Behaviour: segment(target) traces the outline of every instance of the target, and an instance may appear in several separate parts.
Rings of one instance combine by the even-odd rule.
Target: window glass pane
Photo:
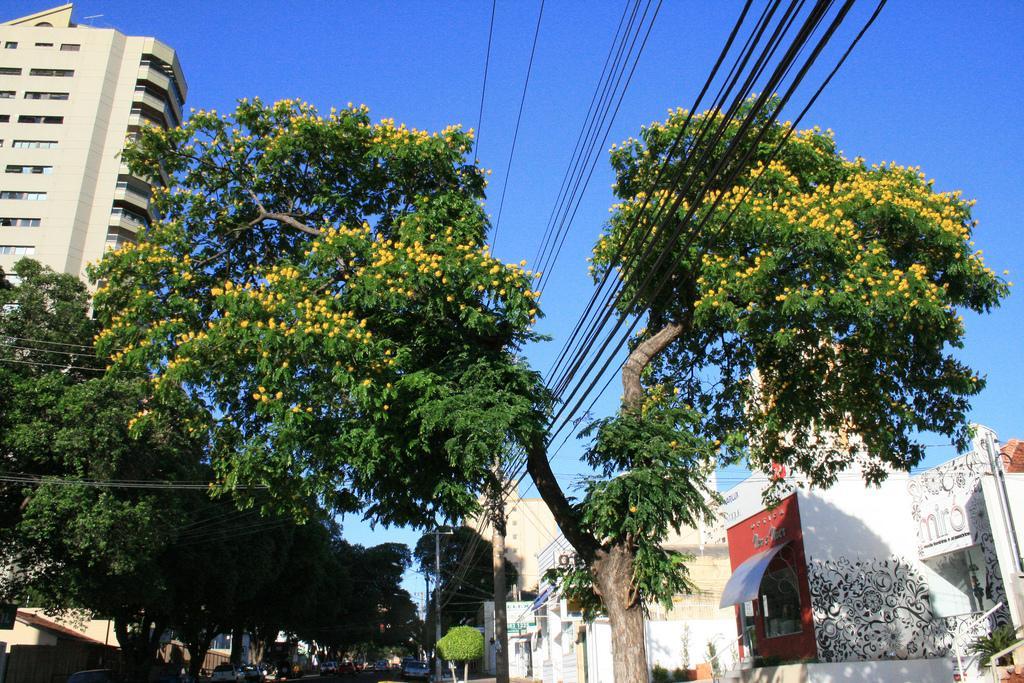
[[[995,604],[988,593],[989,580],[983,555],[978,545],[965,548],[924,560],[925,570],[933,611],[936,616],[943,617],[986,611]]]
[[[796,574],[791,568],[785,567],[765,574],[761,584],[761,604],[764,620],[765,636],[769,638],[798,633],[802,631],[800,599]]]

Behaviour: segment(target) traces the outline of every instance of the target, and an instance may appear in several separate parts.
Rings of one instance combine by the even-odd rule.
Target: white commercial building
[[[187,88],[175,51],[154,38],[127,36],[115,30],[73,24],[71,3],[0,24],[0,267],[9,273],[15,261],[29,255],[56,270],[84,277],[86,266],[100,257],[105,249],[131,240],[155,217],[150,206],[150,184],[145,180],[131,175],[120,157],[126,141],[143,126],[173,127],[180,124]]]
[[[726,494],[727,533],[733,573],[723,593],[722,606],[735,606],[738,631],[744,634],[742,657],[748,667],[790,662],[791,671],[773,671],[774,680],[837,680],[884,682],[951,681],[959,660],[964,661],[964,674],[971,675],[967,644],[998,625],[1022,626],[1020,549],[1024,527],[1024,473],[1009,472],[998,455],[993,433],[980,426],[972,452],[916,474],[892,473],[879,487],[868,487],[857,471],[843,474],[835,485],[825,491],[801,486],[794,478],[792,492],[771,508],[760,502],[766,479],[755,476]],[[765,669],[748,669],[735,674],[742,681],[768,680]]]

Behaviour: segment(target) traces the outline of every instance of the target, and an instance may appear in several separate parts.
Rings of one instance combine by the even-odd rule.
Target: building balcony
[[[176,125],[181,119],[180,111],[172,105],[170,96],[162,98],[155,95],[142,89],[137,89],[133,95],[133,108],[138,109],[140,105],[144,105],[153,111],[158,111],[162,113],[166,121],[170,124]]]
[[[153,65],[144,65],[140,67],[138,78],[139,81],[145,81],[170,94],[171,83],[169,77]]]
[[[115,201],[119,201],[127,203],[138,209],[140,213],[150,212],[150,197],[148,192],[144,192],[135,188],[131,187],[124,181],[119,181],[116,185],[114,197]]]
[[[134,234],[148,226],[148,221],[142,216],[119,207],[116,207],[111,210],[110,220],[107,226],[127,231]]]

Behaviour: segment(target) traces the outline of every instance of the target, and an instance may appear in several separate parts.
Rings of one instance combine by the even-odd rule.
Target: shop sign
[[[926,499],[921,508],[918,522],[919,558],[924,559],[971,546],[973,542],[970,522],[965,503],[955,499]]]
[[[727,529],[749,518],[765,508],[763,500],[763,494],[769,483],[762,473],[754,473],[746,480],[723,494],[723,501],[719,508],[719,515],[723,525]],[[787,497],[794,489],[795,477],[783,466],[773,466],[773,477],[786,481],[787,490],[780,491],[780,498]]]
[[[521,635],[533,629],[536,624],[536,619],[532,607],[532,601],[506,602],[506,610],[507,632],[510,636],[517,635]]]

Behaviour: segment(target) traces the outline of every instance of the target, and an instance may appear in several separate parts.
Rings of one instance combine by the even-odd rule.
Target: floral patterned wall
[[[819,560],[808,557],[808,575],[819,660],[827,662],[950,656],[956,636],[965,644],[994,626],[1009,622],[1009,614],[1005,607],[993,615],[991,622],[974,628],[975,633],[966,633],[977,613],[945,618],[934,616],[927,583],[918,567],[918,560],[894,555],[885,558]],[[968,500],[967,509],[974,543],[981,549],[986,565],[986,594],[992,602],[1005,602],[1005,593],[1000,576],[991,529],[980,490],[980,477],[988,471],[988,465],[969,454],[910,479],[907,490],[913,499],[913,524],[919,524],[925,501],[934,502],[934,496],[949,496]]]

